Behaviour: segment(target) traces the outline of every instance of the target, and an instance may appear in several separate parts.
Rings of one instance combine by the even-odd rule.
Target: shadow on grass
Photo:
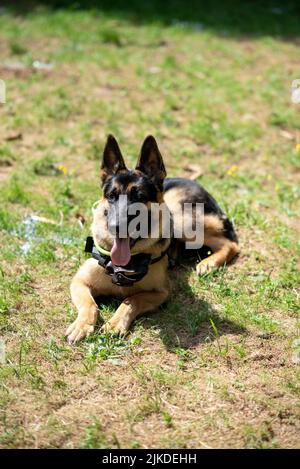
[[[44,0],[7,0],[2,3],[17,14],[25,14],[32,11],[34,6],[42,6],[52,9],[92,10],[97,13],[104,13],[112,17],[130,21],[137,25],[148,23],[160,23],[164,25],[176,24],[180,27],[190,28],[197,31],[208,30],[223,36],[236,36],[241,38],[251,36],[277,36],[287,39],[295,38],[300,36],[300,3],[296,0],[287,0],[283,2],[279,0],[268,0],[264,1],[254,0],[247,0],[240,2],[233,0],[225,0],[221,3],[216,0],[153,0],[149,1],[133,0],[128,1],[122,0]]]
[[[176,351],[176,349],[192,349],[201,343],[219,339],[222,335],[233,334],[244,334],[248,331],[244,327],[232,321],[221,318],[218,311],[210,304],[206,301],[198,297],[193,290],[189,283],[189,279],[192,267],[180,268],[171,273],[171,279],[173,286],[172,294],[166,304],[155,312],[141,317],[139,321],[145,329],[150,328],[159,331],[159,335],[166,349],[170,351]]]

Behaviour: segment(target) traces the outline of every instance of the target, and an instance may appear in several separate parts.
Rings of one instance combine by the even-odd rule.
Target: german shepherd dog
[[[197,274],[201,275],[211,270],[227,264],[239,251],[237,237],[231,222],[220,208],[214,198],[201,186],[195,182],[184,178],[166,178],[166,172],[162,157],[154,137],[148,135],[143,144],[135,171],[127,169],[116,139],[110,135],[107,140],[104,151],[101,172],[103,196],[94,212],[92,231],[94,245],[106,253],[104,260],[98,252],[103,264],[94,257],[85,261],[72,280],[70,289],[72,301],[78,311],[78,317],[67,329],[66,334],[69,343],[73,344],[92,333],[97,322],[98,308],[94,298],[106,296],[116,297],[122,300],[121,304],[108,322],[102,327],[103,331],[124,335],[138,315],[154,310],[166,301],[170,292],[170,285],[168,271],[169,257],[177,257],[178,249],[187,239],[172,239],[172,234],[168,237],[162,237],[162,221],[156,237],[131,238],[129,232],[125,238],[119,237],[116,219],[113,215],[121,195],[127,195],[128,204],[142,202],[149,212],[153,203],[166,205],[175,227],[183,222],[182,207],[184,203],[204,203],[204,245],[209,247],[212,253],[196,265]],[[119,269],[126,280],[130,262],[134,262],[140,269],[140,262],[144,262],[147,257],[148,264],[142,275],[124,285],[113,278]],[[128,206],[118,206],[119,216],[128,216]]]

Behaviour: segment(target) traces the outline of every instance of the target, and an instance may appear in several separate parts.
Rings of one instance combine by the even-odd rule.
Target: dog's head
[[[127,169],[118,144],[115,138],[110,135],[105,146],[101,168],[101,176],[103,195],[99,210],[94,217],[93,233],[99,243],[104,241],[106,245],[110,244],[112,262],[116,265],[126,266],[130,260],[131,254],[148,250],[157,242],[157,237],[153,238],[150,234],[153,217],[149,217],[152,205],[163,203],[163,182],[166,172],[163,160],[154,137],[148,136],[143,143],[137,164],[134,170]],[[143,236],[137,235],[137,230],[142,231],[139,225],[148,219],[146,234],[144,230]],[[139,224],[136,211],[142,209],[143,214],[140,213]]]

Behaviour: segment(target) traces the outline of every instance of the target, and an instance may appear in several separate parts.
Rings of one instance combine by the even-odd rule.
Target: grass
[[[300,142],[299,107],[290,101],[291,80],[299,78],[299,13],[296,2],[268,2],[253,9],[252,3],[225,2],[227,8],[218,8],[217,2],[211,1],[205,7],[169,2],[131,2],[126,6],[121,2],[78,1],[79,9],[63,1],[58,9],[53,2],[34,2],[38,7],[27,10],[24,2],[10,2],[0,13],[0,78],[6,81],[7,103],[1,106],[0,195],[1,280],[0,285],[0,335],[6,347],[6,362],[0,366],[0,447],[94,448],[215,447],[274,448],[299,446],[299,288],[299,184],[300,154],[295,145]],[[130,165],[135,164],[142,139],[151,132],[157,137],[170,175],[189,175],[189,164],[197,167],[202,175],[198,179],[217,199],[237,226],[242,253],[234,264],[198,279],[191,265],[171,272],[174,294],[158,313],[141,317],[124,340],[96,333],[72,349],[65,342],[63,333],[76,314],[70,304],[69,285],[73,274],[85,258],[83,246],[91,221],[91,207],[99,197],[99,165],[106,134],[115,133]],[[118,303],[110,301],[100,307],[101,323],[112,315]],[[38,221],[36,216],[47,218],[53,223]],[[33,66],[36,61],[47,66],[39,69]]]

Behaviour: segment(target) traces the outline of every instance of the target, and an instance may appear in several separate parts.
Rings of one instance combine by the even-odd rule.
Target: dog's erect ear
[[[150,135],[144,141],[141,150],[140,156],[137,164],[136,169],[142,172],[148,176],[161,190],[163,181],[166,176],[166,172],[162,156],[160,152],[156,141],[154,137]]]
[[[102,183],[104,183],[107,177],[111,176],[115,174],[119,171],[126,168],[123,157],[120,150],[119,146],[115,138],[111,135],[109,135],[104,149],[103,158],[101,166],[101,175]]]

